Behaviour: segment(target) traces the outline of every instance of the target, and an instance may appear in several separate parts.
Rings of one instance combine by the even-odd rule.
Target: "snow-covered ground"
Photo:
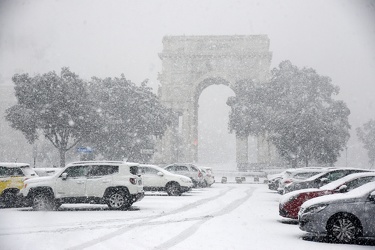
[[[278,202],[280,195],[267,189],[267,184],[255,184],[215,183],[211,188],[201,189],[196,189],[179,197],[169,197],[162,193],[149,193],[141,202],[135,203],[129,211],[110,211],[106,206],[96,205],[64,205],[57,211],[33,211],[29,208],[7,209],[0,209],[0,249],[100,249],[247,249],[275,249],[279,250],[302,249],[336,250],[355,249],[374,249],[374,246],[337,244],[315,242],[302,239],[307,234],[300,230],[296,224],[290,223],[278,215]]]

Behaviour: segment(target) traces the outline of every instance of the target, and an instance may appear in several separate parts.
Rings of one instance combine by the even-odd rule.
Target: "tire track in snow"
[[[93,221],[81,222],[74,225],[60,225],[57,229],[56,226],[47,226],[42,228],[38,227],[16,228],[6,228],[0,231],[0,237],[1,236],[16,235],[22,235],[42,233],[54,233],[58,232],[61,233],[73,231],[92,230],[98,229],[121,228],[135,224],[140,226],[144,226],[150,224],[146,222],[166,216],[172,215],[178,213],[184,212],[217,198],[230,191],[234,187],[231,187],[227,190],[221,191],[218,195],[197,201],[180,208],[178,208],[169,212],[143,217],[138,217],[123,219],[114,219]],[[13,232],[8,231],[13,229]],[[115,225],[112,223],[118,223]],[[7,231],[5,232],[1,232],[2,231]]]
[[[252,188],[246,191],[245,193],[246,193],[245,197],[235,200],[221,210],[212,214],[212,216],[208,216],[197,222],[179,234],[169,240],[154,248],[156,250],[163,249],[167,249],[172,247],[178,244],[191,236],[196,233],[199,228],[205,223],[211,219],[220,216],[227,214],[231,212],[239,206],[248,200],[252,195],[255,189],[256,188]]]
[[[218,195],[211,197],[199,200],[193,203],[187,205],[183,207],[164,213],[153,216],[147,219],[143,220],[138,223],[131,224],[123,226],[119,229],[113,232],[107,234],[95,239],[86,242],[66,249],[71,250],[79,250],[93,246],[104,241],[108,240],[125,233],[133,229],[134,228],[146,225],[149,225],[152,220],[171,215],[187,211],[196,207],[204,204],[208,202],[219,198],[233,189],[235,187],[226,187],[226,189],[221,191]],[[155,225],[161,224],[170,223],[174,221],[163,221],[161,222],[156,222]],[[203,217],[198,217],[201,218]]]

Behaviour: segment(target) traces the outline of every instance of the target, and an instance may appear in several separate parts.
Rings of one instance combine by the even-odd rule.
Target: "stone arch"
[[[163,51],[159,55],[162,61],[162,73],[158,76],[161,83],[159,95],[163,104],[175,111],[176,115],[173,125],[168,130],[158,144],[156,162],[160,163],[185,162],[197,162],[198,111],[198,99],[203,90],[212,84],[223,84],[229,87],[235,92],[234,83],[244,79],[252,79],[256,82],[262,82],[267,81],[272,55],[269,51],[269,38],[264,35],[255,35],[253,36],[169,36],[163,38]],[[237,166],[247,165],[247,138],[236,138],[236,154]],[[258,159],[265,160],[260,157],[262,152],[258,150]]]

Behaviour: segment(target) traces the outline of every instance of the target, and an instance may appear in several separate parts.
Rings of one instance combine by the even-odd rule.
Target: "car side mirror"
[[[369,199],[369,200],[375,202],[375,192],[374,190],[371,194],[370,192]]]
[[[62,180],[66,180],[68,175],[67,173],[63,173],[62,176],[61,174]]]
[[[157,172],[158,177],[159,176],[163,176],[164,174],[161,172]]]
[[[347,191],[348,187],[346,185],[342,185],[338,188],[338,192],[343,193],[347,192],[348,190]]]

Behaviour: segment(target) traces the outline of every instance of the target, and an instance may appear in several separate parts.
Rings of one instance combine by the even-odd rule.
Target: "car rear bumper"
[[[133,202],[141,201],[144,197],[145,195],[144,191],[140,191],[142,192],[138,192],[137,194],[133,194],[132,196]]]

